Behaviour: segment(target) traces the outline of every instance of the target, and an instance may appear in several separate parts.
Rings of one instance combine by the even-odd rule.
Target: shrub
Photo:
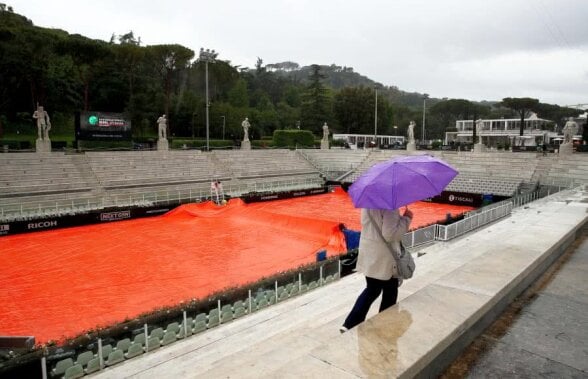
[[[346,146],[346,141],[343,139],[333,139],[331,143],[331,146],[338,147],[342,147]]]
[[[287,147],[291,148],[298,147],[314,147],[314,135],[309,131],[306,130],[290,129],[287,130],[275,130],[273,136],[273,142],[274,146],[279,147]]]

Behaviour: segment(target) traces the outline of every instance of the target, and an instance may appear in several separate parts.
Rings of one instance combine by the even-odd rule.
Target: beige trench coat
[[[396,254],[400,254],[400,242],[402,237],[409,229],[411,218],[400,215],[399,210],[386,210],[362,209],[361,214],[362,227],[359,245],[359,252],[357,264],[357,271],[362,273],[368,277],[382,280],[386,280],[397,276],[397,271],[396,262],[389,249],[378,235],[379,231],[373,223],[368,214],[372,217],[381,228],[384,239],[389,242]]]

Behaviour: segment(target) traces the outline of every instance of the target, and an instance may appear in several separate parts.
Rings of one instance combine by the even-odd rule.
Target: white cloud
[[[586,79],[586,55],[576,50],[588,46],[588,0],[447,0],[443,1],[417,0],[319,0],[260,0],[245,2],[238,0],[218,0],[211,2],[180,0],[156,1],[112,1],[18,0],[10,2],[15,10],[33,20],[36,25],[56,27],[93,38],[108,40],[112,33],[122,34],[132,30],[146,44],[178,43],[197,51],[200,47],[213,48],[220,52],[219,58],[229,60],[235,65],[253,67],[259,56],[267,63],[289,60],[305,65],[316,63],[353,67],[358,72],[386,85],[394,85],[403,90],[425,92],[437,97],[465,97],[474,100],[499,98],[523,94],[560,104],[588,102],[588,98],[577,89]]]
[[[558,49],[558,50],[534,52],[519,52],[506,54],[486,59],[455,62],[447,65],[448,76],[456,79],[455,93],[461,88],[466,89],[467,93],[478,93],[477,99],[500,99],[504,97],[534,97],[543,102],[556,102],[562,105],[577,103],[579,99],[586,101],[584,88],[588,85],[588,78],[585,74],[588,66],[588,52],[575,49]]]

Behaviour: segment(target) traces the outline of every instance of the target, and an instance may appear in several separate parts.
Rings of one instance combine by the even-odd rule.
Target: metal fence
[[[408,233],[403,236],[403,243],[408,247],[412,247],[437,240],[446,241],[464,234],[506,216],[510,215],[513,209],[560,191],[569,188],[568,186],[558,186],[543,186],[537,191],[521,194],[500,202],[494,203],[470,212],[466,213],[464,219],[449,225],[433,225]],[[575,182],[567,182],[569,186]]]
[[[6,221],[23,220],[41,217],[59,216],[69,214],[82,213],[86,211],[103,209],[111,207],[132,206],[145,206],[162,205],[174,203],[198,202],[213,199],[210,189],[199,187],[171,190],[163,189],[158,191],[154,190],[121,194],[105,195],[86,198],[79,198],[73,197],[69,194],[65,194],[63,198],[44,201],[37,201],[23,202],[16,200],[10,203],[8,198],[0,204],[0,220]],[[224,194],[234,197],[239,197],[245,194],[255,192],[272,192],[303,189],[321,188],[324,184],[322,178],[309,178],[297,179],[278,180],[269,182],[258,182],[234,184],[223,183]]]
[[[457,237],[487,224],[512,213],[513,206],[513,202],[506,202],[505,204],[486,210],[449,225],[438,225],[436,239],[439,240],[446,241]]]
[[[429,243],[434,241],[436,236],[436,232],[438,225],[436,224],[421,228],[405,234],[402,239],[404,246],[409,248],[424,244]]]
[[[103,334],[102,338],[93,337],[84,345],[77,347],[66,346],[62,348],[52,347],[44,349],[45,353],[41,360],[42,379],[46,379],[49,372],[51,377],[79,377],[103,370],[107,367],[116,365],[168,345],[256,312],[335,281],[341,278],[341,260],[329,260],[313,268],[287,275],[280,279],[253,288],[244,287],[241,292],[245,295],[238,297],[225,297],[221,296],[203,300],[201,304],[193,305],[188,304],[182,309],[178,309],[168,316],[162,316],[159,321],[154,321],[140,325],[125,327],[123,332],[117,335]]]

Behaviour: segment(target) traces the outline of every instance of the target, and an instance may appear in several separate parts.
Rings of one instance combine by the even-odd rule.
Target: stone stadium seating
[[[536,153],[517,153],[503,152],[481,153],[459,152],[460,153],[448,152],[443,152],[439,157],[457,168],[460,174],[465,174],[469,176],[478,176],[490,178],[505,179],[515,179],[523,181],[531,181],[532,176],[539,161]]]
[[[560,156],[550,161],[551,163],[544,171],[544,173],[539,180],[543,184],[567,185],[573,182],[580,184],[588,184],[588,154],[574,154],[570,156]]]
[[[459,171],[459,175],[448,185],[447,190],[470,193],[485,193],[503,196],[511,196],[515,195],[523,183],[532,182],[534,173],[539,160],[534,153],[530,154],[524,153],[485,153],[425,152],[435,155],[449,163]],[[373,165],[397,155],[407,154],[405,151],[383,151],[379,153],[374,152],[361,164],[355,172],[346,177],[345,181],[353,181]]]
[[[229,167],[236,179],[260,178],[261,177],[282,177],[286,178],[295,175],[312,175],[319,176],[318,170],[294,151],[283,149],[278,150],[262,150],[240,151],[215,151],[213,155],[223,166]]]
[[[136,185],[140,186],[165,183],[181,183],[203,181],[209,182],[216,177],[228,177],[228,170],[223,170],[222,166],[218,167],[213,164],[209,155],[191,151],[175,151],[165,154],[155,151],[143,151],[139,152],[119,152],[115,153],[99,152],[90,152],[86,154],[88,164],[102,186],[106,188],[131,187]]]
[[[334,180],[346,173],[357,168],[366,160],[369,155],[369,151],[360,150],[334,149],[325,150],[309,149],[296,150],[301,155],[306,159],[328,179]]]
[[[22,154],[4,154],[0,155],[0,193],[0,198],[17,197],[32,195],[59,194],[91,191],[95,187],[96,183],[81,161],[75,156],[69,156],[58,153],[40,156],[32,153],[24,153]]]
[[[26,220],[46,216],[78,213],[111,206],[147,205],[169,200],[194,201],[210,198],[210,181],[221,180],[225,195],[236,197],[253,192],[268,192],[323,187],[325,179],[352,182],[374,164],[408,152],[399,150],[362,150],[356,151],[344,149],[316,150],[307,149],[296,151],[283,149],[279,150],[232,150],[203,153],[199,151],[172,150],[167,152],[149,151],[89,152],[83,154],[53,153],[49,154],[21,153],[0,154],[0,220]],[[569,157],[543,156],[532,153],[491,152],[486,153],[417,151],[437,155],[457,168],[460,173],[447,189],[462,192],[490,193],[507,197],[537,183],[567,185],[573,182],[584,183],[588,181],[588,156],[577,153]]]
[[[522,180],[504,179],[499,179],[475,176],[471,176],[460,174],[447,186],[446,190],[460,192],[482,194],[492,194],[502,196],[514,196],[517,192],[521,184]]]
[[[370,167],[378,163],[383,162],[392,158],[396,156],[405,155],[408,153],[406,151],[396,150],[378,150],[371,152],[367,159],[362,162],[353,173],[352,173],[341,180],[348,182],[353,182]]]

